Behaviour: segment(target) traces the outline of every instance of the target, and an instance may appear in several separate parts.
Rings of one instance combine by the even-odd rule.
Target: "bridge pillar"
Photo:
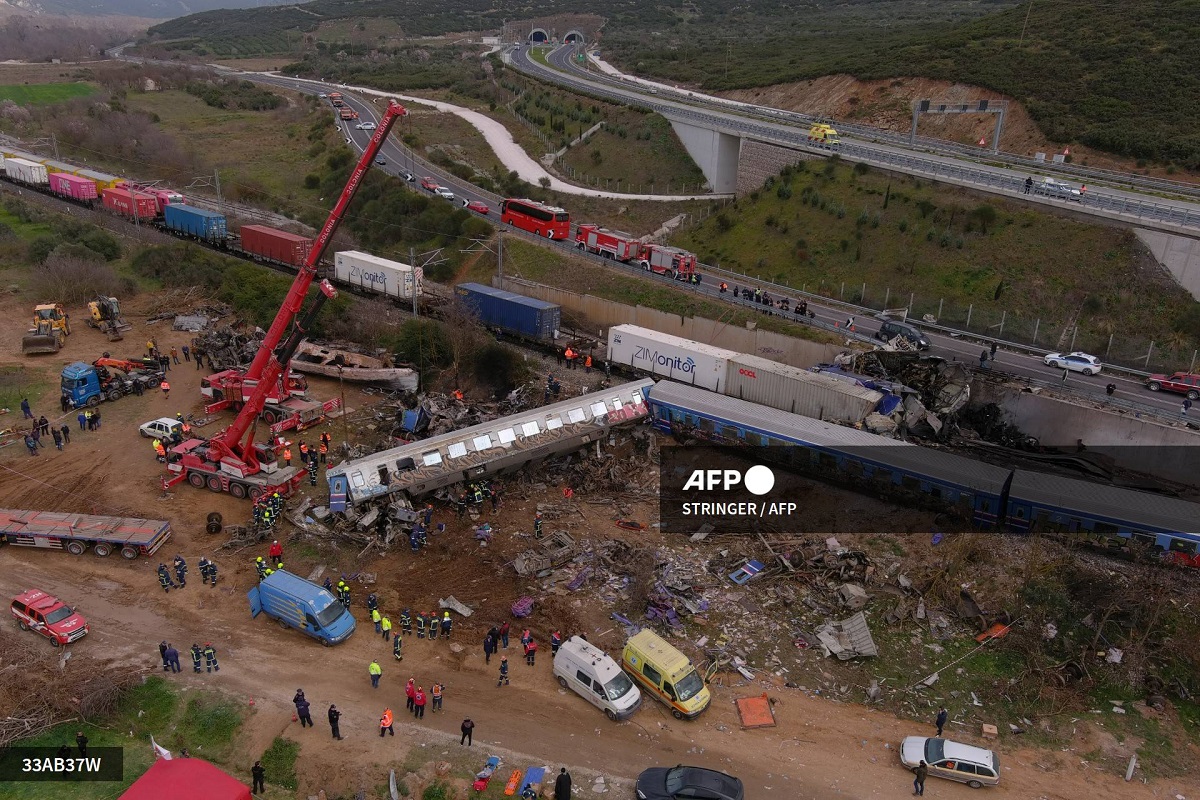
[[[736,189],[741,140],[739,136],[700,126],[667,117],[679,139],[707,179],[713,193],[722,194],[734,193]]]

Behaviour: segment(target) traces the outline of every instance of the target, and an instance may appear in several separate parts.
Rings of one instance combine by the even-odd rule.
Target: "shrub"
[[[898,230],[902,233],[906,232],[908,228],[908,224],[907,219],[901,219],[898,223]]]
[[[784,200],[789,200],[792,196],[792,190],[790,185],[782,182],[777,189],[776,193],[778,198]]]
[[[136,294],[137,288],[133,281],[120,275],[98,255],[92,253],[81,245],[64,245],[48,256],[42,268],[34,273],[32,287],[40,297],[51,298],[56,302],[75,304],[87,302],[99,294],[124,298]],[[79,258],[78,251],[90,254],[87,258]]]

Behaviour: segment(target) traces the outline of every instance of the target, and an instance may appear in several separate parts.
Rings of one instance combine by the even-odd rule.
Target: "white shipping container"
[[[738,354],[728,361],[728,372],[724,394],[733,397],[799,415],[824,420],[858,423],[876,408],[883,397],[882,393],[845,381],[753,355]]]
[[[736,352],[631,325],[619,325],[610,329],[608,339],[608,360],[711,391],[724,393],[729,360],[738,356]]]
[[[335,254],[335,280],[371,292],[376,292],[393,298],[405,300],[413,299],[414,291],[419,298],[423,292],[423,269],[357,251],[342,251]]]
[[[32,185],[45,185],[49,183],[47,169],[44,165],[20,158],[6,158],[4,162],[5,172],[11,178]]]

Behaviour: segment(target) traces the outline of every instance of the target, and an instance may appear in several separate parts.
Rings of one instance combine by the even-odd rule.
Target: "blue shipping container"
[[[541,341],[552,341],[561,323],[561,307],[556,304],[475,283],[467,283],[456,286],[456,292],[479,317],[483,324]]]
[[[164,207],[164,222],[168,228],[208,241],[221,241],[228,237],[225,215],[183,204],[169,204]]]

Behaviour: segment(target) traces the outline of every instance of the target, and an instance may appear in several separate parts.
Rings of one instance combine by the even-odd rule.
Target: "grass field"
[[[73,82],[69,83],[54,83],[19,85],[0,85],[0,100],[11,100],[20,105],[46,104],[62,102],[74,98],[88,96],[94,92],[95,88],[86,83]]]

